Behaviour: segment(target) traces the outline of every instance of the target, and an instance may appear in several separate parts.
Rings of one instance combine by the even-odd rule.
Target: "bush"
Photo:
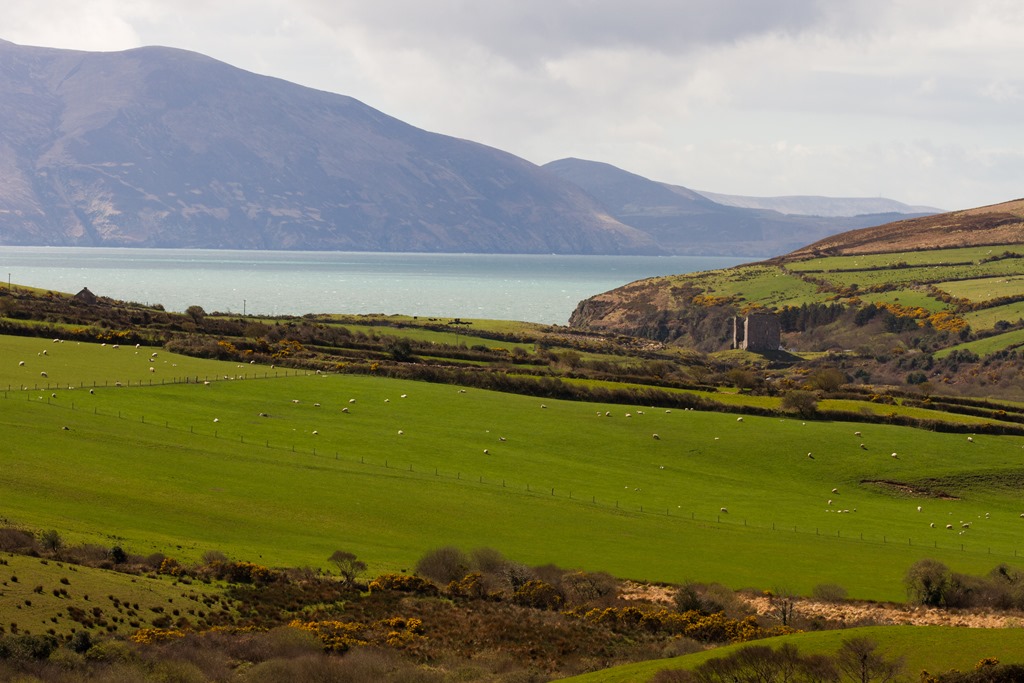
[[[812,597],[818,601],[836,603],[844,601],[847,596],[847,590],[838,584],[817,584],[812,591]]]
[[[469,568],[469,560],[461,550],[452,546],[448,546],[429,551],[420,559],[416,566],[416,574],[428,578],[442,585],[446,585],[453,581],[461,579],[467,572]]]

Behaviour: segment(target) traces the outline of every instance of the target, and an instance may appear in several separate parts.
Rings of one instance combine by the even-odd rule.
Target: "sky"
[[[1024,3],[1014,0],[426,0],[6,0],[0,9],[0,38],[19,44],[96,51],[115,51],[158,44],[195,51],[250,71],[349,96],[420,128],[493,146],[540,164],[566,157],[603,161],[646,177],[699,190],[751,196],[818,195],[837,197],[883,197],[952,211],[1024,197]]]

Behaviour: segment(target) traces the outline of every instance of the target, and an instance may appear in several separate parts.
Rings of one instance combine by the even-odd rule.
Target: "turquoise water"
[[[183,311],[192,304],[209,311],[256,314],[371,313],[519,320],[563,325],[580,300],[645,277],[721,268],[755,260],[749,257],[500,255],[201,250],[49,247],[0,247],[0,276],[16,284],[75,293],[85,286],[98,295],[147,304],[161,304],[171,311]]]

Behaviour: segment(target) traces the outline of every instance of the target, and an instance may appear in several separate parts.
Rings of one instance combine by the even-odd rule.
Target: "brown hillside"
[[[1024,243],[1024,198],[994,205],[899,221],[876,227],[855,230],[823,239],[773,260],[777,262],[800,260],[821,256],[895,252],[916,250]]]

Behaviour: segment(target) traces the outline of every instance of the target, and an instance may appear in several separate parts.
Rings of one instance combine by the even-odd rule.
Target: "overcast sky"
[[[0,38],[26,45],[109,51],[159,44],[197,51],[251,71],[350,96],[418,127],[498,147],[539,164],[568,156],[603,161],[647,177],[700,190],[760,196],[808,194],[889,198],[952,210],[1024,197],[1024,3],[1014,0],[222,0],[2,0]]]

